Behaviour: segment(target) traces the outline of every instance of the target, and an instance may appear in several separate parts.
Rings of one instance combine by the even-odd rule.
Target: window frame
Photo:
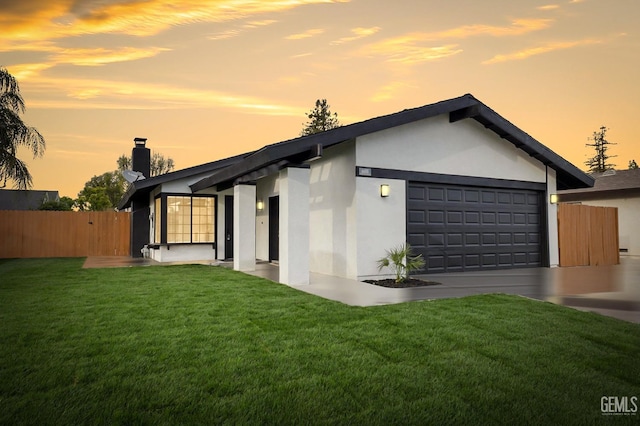
[[[160,193],[154,197],[154,207],[156,204],[156,200],[160,198],[160,222],[157,221],[157,212],[154,216],[155,221],[154,226],[160,226],[160,241],[155,243],[169,246],[170,245],[188,244],[197,245],[212,245],[217,249],[217,243],[218,231],[217,227],[218,217],[218,196],[215,194],[191,194],[167,192],[168,193]],[[183,197],[188,197],[191,199],[190,224],[190,242],[167,242],[168,220],[167,212],[168,210],[168,196]],[[214,213],[213,223],[214,237],[212,242],[193,242],[193,198],[209,198],[213,199]]]

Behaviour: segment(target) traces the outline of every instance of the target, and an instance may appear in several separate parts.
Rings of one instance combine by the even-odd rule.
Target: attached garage
[[[407,188],[407,240],[413,247],[415,252],[423,255],[426,262],[425,273],[453,272],[545,266],[543,248],[546,242],[544,238],[545,233],[543,203],[544,191],[531,188],[501,188],[499,180],[494,186],[479,186],[437,183],[409,182]]]

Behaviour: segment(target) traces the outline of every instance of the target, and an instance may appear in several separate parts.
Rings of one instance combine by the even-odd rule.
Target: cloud
[[[30,89],[34,92],[41,92],[56,96],[56,100],[51,97],[31,100],[28,108],[87,109],[119,109],[140,110],[222,108],[239,110],[246,113],[277,116],[298,116],[302,108],[270,102],[259,97],[232,94],[213,90],[202,90],[169,85],[109,80],[60,78],[42,76],[30,83]]]
[[[78,1],[71,0],[33,0],[26,2],[9,2],[0,17],[0,27],[2,31],[0,42],[0,50],[19,50],[20,43],[38,40],[52,40],[86,34],[124,34],[143,37],[157,34],[172,27],[201,22],[214,22],[219,23],[248,18],[262,14],[278,12],[309,4],[342,3],[351,0],[176,0],[169,2],[162,0],[133,1],[107,0]],[[266,21],[253,21],[254,26]]]
[[[141,49],[129,47],[119,49],[107,49],[103,48],[91,49],[61,49],[50,58],[57,63],[64,63],[83,66],[98,66],[110,63],[131,61],[155,56],[162,52],[170,49],[154,47]]]
[[[346,37],[341,38],[337,40],[331,42],[332,45],[337,45],[353,41],[374,35],[376,33],[380,30],[380,27],[375,27],[365,28],[359,27],[351,30],[352,36]]]
[[[302,33],[294,34],[285,37],[285,39],[290,40],[297,40],[309,38],[313,37],[320,34],[324,33],[325,29],[310,29]]]
[[[497,55],[490,59],[482,62],[484,64],[490,64],[518,60],[523,60],[528,58],[534,56],[559,50],[564,50],[576,47],[604,43],[601,40],[587,39],[585,40],[563,42],[557,42],[549,43],[545,45],[531,48],[508,54],[502,55]]]
[[[413,64],[441,59],[461,53],[463,49],[458,49],[458,45],[453,44],[438,46],[423,46],[419,44],[424,41],[420,34],[410,34],[403,36],[389,39],[366,46],[358,52],[362,55],[367,57],[376,56],[381,56],[386,57],[388,62],[396,62],[408,64]]]
[[[38,76],[41,72],[54,66],[54,64],[36,63],[30,63],[28,64],[19,64],[10,66],[8,70],[17,80],[22,81],[27,80],[31,77]]]
[[[213,40],[221,40],[230,38],[238,36],[244,32],[244,31],[266,26],[270,25],[279,21],[275,20],[263,20],[261,21],[254,21],[248,22],[244,24],[239,28],[232,29],[228,30],[218,33],[212,35],[207,38]]]
[[[547,19],[514,19],[509,26],[497,26],[478,24],[461,26],[437,32],[415,32],[388,39],[367,46],[358,52],[365,56],[386,56],[388,61],[412,64],[441,59],[459,54],[464,51],[455,43],[433,46],[424,45],[431,42],[440,42],[444,40],[463,39],[480,36],[491,36],[495,37],[516,36],[548,28],[553,20]]]
[[[480,24],[468,25],[458,27],[438,32],[428,33],[415,33],[414,37],[418,37],[424,40],[461,39],[476,36],[492,36],[497,37],[512,36],[516,36],[548,28],[553,21],[549,19],[514,19],[509,26],[496,26]]]
[[[377,102],[386,101],[391,99],[395,97],[400,92],[408,88],[414,87],[404,82],[394,81],[384,86],[380,87],[374,95],[370,97],[370,101]]]
[[[545,5],[537,7],[538,10],[544,11],[555,10],[560,8],[560,6],[556,4],[548,4],[550,5]]]
[[[251,28],[255,28],[258,27],[267,26],[279,22],[276,20],[263,20],[261,21],[252,21],[247,23],[242,27],[247,29]]]

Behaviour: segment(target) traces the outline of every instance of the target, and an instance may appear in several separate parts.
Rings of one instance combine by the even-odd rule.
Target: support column
[[[242,184],[234,186],[234,222],[233,226],[234,232],[234,245],[233,249],[234,257],[234,270],[243,271],[255,271],[256,237],[256,185],[250,185]]]
[[[280,206],[279,227],[280,231],[279,248],[280,259],[279,264],[279,282],[290,285],[302,285],[309,284],[309,194],[309,182],[310,170],[306,168],[285,168],[280,173],[279,194]]]

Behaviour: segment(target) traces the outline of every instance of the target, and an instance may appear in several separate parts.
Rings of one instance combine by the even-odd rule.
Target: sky
[[[170,4],[164,0],[0,0],[0,64],[18,79],[27,110],[22,119],[45,137],[47,147],[43,158],[33,159],[27,151],[19,152],[33,174],[33,189],[54,190],[73,199],[91,177],[115,169],[118,156],[131,153],[134,137],[147,137],[147,147],[173,159],[178,170],[297,137],[316,99],[326,99],[343,125],[470,93],[530,135],[581,169],[593,150],[584,146],[599,126],[607,126],[613,163],[625,170],[630,159],[640,160],[640,26],[640,1],[636,0],[393,0],[173,0]]]

